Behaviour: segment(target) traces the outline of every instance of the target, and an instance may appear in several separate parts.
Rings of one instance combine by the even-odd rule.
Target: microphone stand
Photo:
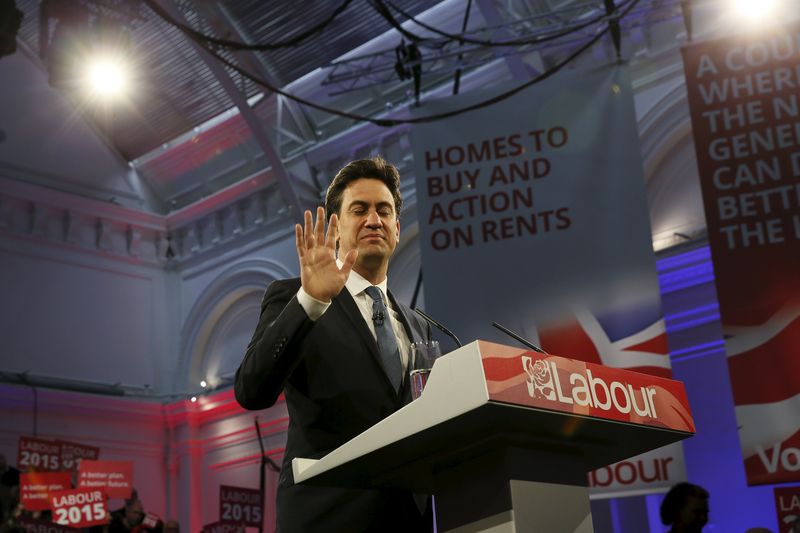
[[[456,344],[459,348],[463,346],[457,336],[444,326],[427,314],[418,308],[414,308],[414,311],[418,314],[424,319],[431,325],[438,329],[451,338]]]

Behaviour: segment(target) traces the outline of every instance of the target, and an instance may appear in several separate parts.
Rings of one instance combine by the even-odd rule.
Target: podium
[[[292,465],[295,483],[360,488],[397,487],[434,495],[438,532],[593,532],[587,486],[587,472],[691,436],[695,430],[683,385],[677,381],[477,340],[436,360],[422,396],[320,459],[294,458]]]

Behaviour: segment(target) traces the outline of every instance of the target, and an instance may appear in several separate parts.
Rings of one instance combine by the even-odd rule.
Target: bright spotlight
[[[192,396],[190,400],[192,403],[196,403],[197,402],[197,398],[196,396]]]
[[[775,13],[778,4],[777,0],[733,0],[734,7],[738,16],[747,20],[761,20]]]
[[[201,380],[200,385],[202,388],[206,388],[207,386],[207,382],[205,380]]]
[[[109,97],[121,95],[125,90],[127,83],[127,73],[121,61],[110,58],[98,58],[89,63],[87,82],[90,90],[94,93],[105,97]]]

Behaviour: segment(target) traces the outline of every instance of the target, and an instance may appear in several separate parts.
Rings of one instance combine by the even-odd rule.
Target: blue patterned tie
[[[400,388],[402,377],[400,354],[395,335],[392,329],[389,317],[389,312],[381,296],[381,292],[376,286],[370,286],[364,290],[373,299],[373,314],[372,318],[374,323],[378,347],[382,362],[385,370],[396,391]]]

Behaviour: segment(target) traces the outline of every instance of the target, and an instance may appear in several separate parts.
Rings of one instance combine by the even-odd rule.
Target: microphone
[[[504,333],[510,336],[522,344],[536,352],[541,353],[546,355],[550,355],[542,349],[529,341],[525,339],[513,332],[496,322],[492,322],[492,325]]]
[[[454,334],[448,329],[430,316],[425,313],[418,308],[415,308],[414,311],[418,314],[424,319],[431,325],[435,327],[448,336],[453,340],[459,348],[462,347],[462,344],[455,334]]]
[[[372,321],[378,326],[382,325],[385,319],[385,314],[381,311],[377,311],[379,312],[374,313],[372,317]]]

